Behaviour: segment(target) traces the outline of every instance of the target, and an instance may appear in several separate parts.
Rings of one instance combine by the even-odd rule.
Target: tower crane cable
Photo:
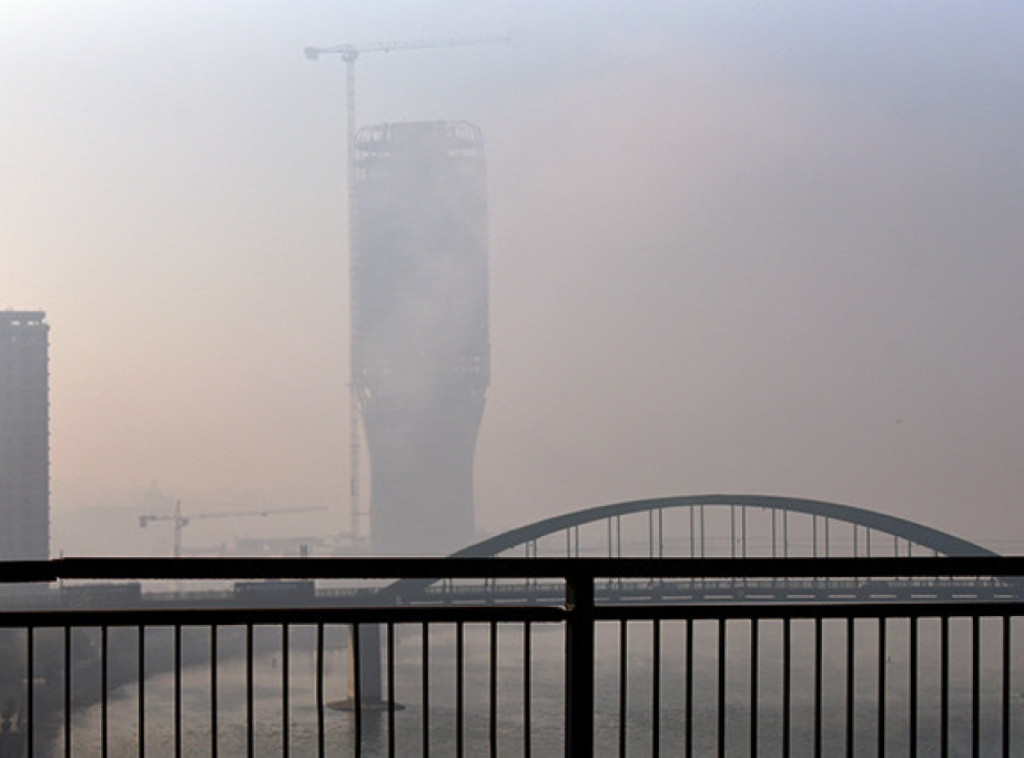
[[[339,55],[346,66],[346,117],[347,163],[346,174],[348,227],[347,234],[348,256],[351,267],[354,233],[355,140],[356,130],[355,64],[362,53],[386,53],[398,51],[497,43],[513,43],[512,35],[412,40],[362,44],[342,44],[326,47],[306,47],[303,52],[309,60],[318,61],[321,55]],[[362,507],[360,478],[361,458],[361,415],[354,355],[354,341],[350,335],[349,346],[350,371],[349,386],[349,419],[350,508],[351,532],[357,540],[370,537],[369,510]],[[351,270],[350,268],[349,305],[351,325],[352,307]],[[359,527],[365,523],[365,534]]]

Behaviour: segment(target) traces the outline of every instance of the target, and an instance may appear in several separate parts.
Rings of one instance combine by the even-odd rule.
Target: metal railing
[[[498,755],[660,755],[1019,755],[1024,749],[1024,670],[1024,602],[1018,589],[1024,558],[843,559],[82,559],[0,564],[0,584],[52,583],[62,580],[404,580],[378,590],[375,604],[287,607],[221,608],[162,607],[13,609],[0,612],[0,756],[87,755]],[[1000,586],[999,600],[674,603],[653,598],[643,603],[602,601],[601,588],[611,581],[820,579],[869,584],[932,577]],[[423,593],[430,580],[536,580],[559,580],[566,590],[560,602],[503,604]]]

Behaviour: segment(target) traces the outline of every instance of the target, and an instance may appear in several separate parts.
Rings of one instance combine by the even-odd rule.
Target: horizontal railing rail
[[[534,578],[566,578],[571,576],[612,577],[737,578],[991,576],[1024,577],[1024,556],[983,556],[943,557],[803,558],[425,558],[64,558],[47,561],[0,561],[0,584],[13,584],[81,580],[343,579]]]

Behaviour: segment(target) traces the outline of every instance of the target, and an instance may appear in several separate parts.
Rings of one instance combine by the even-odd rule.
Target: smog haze
[[[1024,69],[1019,65],[1024,9],[997,2],[793,3],[332,2],[156,3],[15,0],[0,7],[0,111],[3,119],[0,224],[0,307],[46,310],[51,330],[52,522],[57,536],[83,507],[136,506],[150,482],[201,508],[330,506],[294,529],[348,528],[349,327],[344,67],[338,59],[306,60],[304,47],[514,34],[515,42],[366,54],[357,61],[358,123],[464,119],[480,126],[487,153],[491,376],[476,455],[476,522],[487,533],[590,505],[664,495],[720,492],[792,495],[867,507],[944,529],[1004,552],[1024,551],[1024,398],[1024,211]],[[269,521],[239,530],[281,532]]]

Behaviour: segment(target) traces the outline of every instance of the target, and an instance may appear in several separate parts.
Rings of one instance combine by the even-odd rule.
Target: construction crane
[[[361,54],[370,52],[385,53],[398,51],[445,47],[464,46],[513,41],[510,35],[503,36],[486,36],[429,40],[419,40],[397,41],[359,45],[343,44],[327,47],[307,47],[303,50],[307,58],[316,62],[322,55],[339,55],[346,65],[347,130],[350,189],[352,176],[352,160],[354,156],[354,144],[356,119],[355,96],[355,64]]]
[[[424,40],[412,40],[358,45],[344,44],[327,47],[305,47],[304,52],[308,60],[317,61],[323,55],[339,55],[346,66],[347,205],[348,209],[348,254],[350,261],[353,247],[353,227],[354,205],[356,115],[355,63],[363,53],[386,53],[399,51],[496,43],[510,43],[514,38],[510,35]],[[350,340],[350,368],[349,399],[350,422],[349,433],[350,485],[350,510],[352,522],[352,534],[361,536],[360,521],[369,519],[369,512],[362,510],[360,480],[360,411],[356,388],[355,365],[352,340]],[[350,284],[350,305],[352,301]]]
[[[177,558],[181,557],[182,549],[182,530],[194,520],[236,517],[265,517],[271,515],[324,511],[326,507],[313,507],[286,509],[262,509],[227,511],[206,512],[187,515],[183,515],[181,511],[181,500],[176,500],[174,514],[145,514],[139,516],[139,528],[146,528],[150,522],[161,521],[172,521],[174,533],[173,556]]]

